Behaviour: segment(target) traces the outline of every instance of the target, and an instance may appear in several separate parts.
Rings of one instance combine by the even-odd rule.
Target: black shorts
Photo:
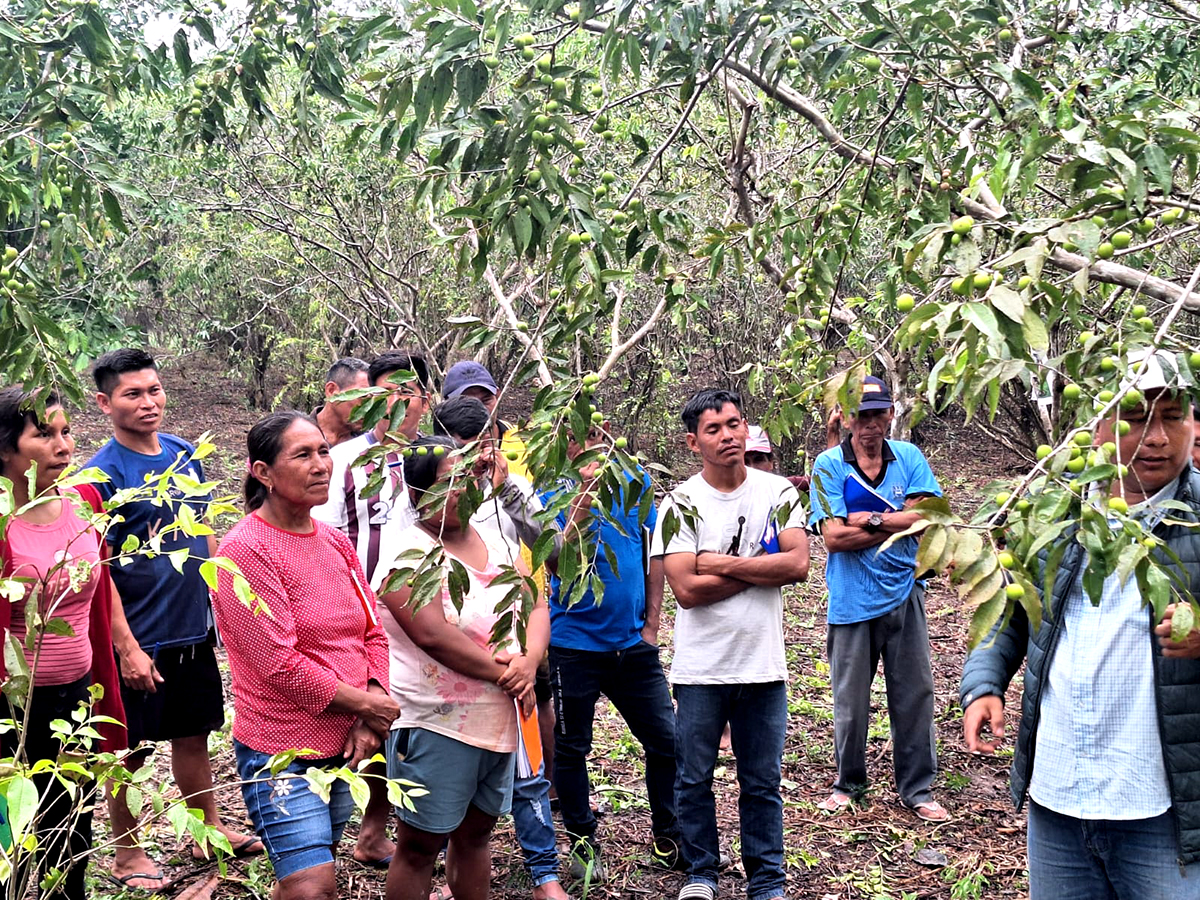
[[[121,691],[127,719],[129,747],[134,748],[141,742],[157,742],[208,734],[223,727],[225,719],[222,681],[212,643],[206,641],[198,644],[160,649],[155,659],[156,668],[164,680],[153,693],[131,689],[122,682]]]

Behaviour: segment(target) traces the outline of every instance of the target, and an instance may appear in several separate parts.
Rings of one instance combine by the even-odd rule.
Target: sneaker
[[[716,893],[712,886],[701,882],[692,882],[683,887],[678,895],[678,900],[715,900]]]

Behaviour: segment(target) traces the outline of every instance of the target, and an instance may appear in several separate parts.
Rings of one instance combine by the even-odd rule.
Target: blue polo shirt
[[[588,525],[593,535],[598,534],[593,573],[603,585],[601,601],[597,605],[591,585],[574,605],[569,608],[563,604],[570,595],[570,585],[564,593],[558,576],[551,576],[549,606],[552,646],[569,649],[593,651],[618,651],[634,646],[640,640],[646,612],[644,543],[657,525],[657,512],[652,506],[645,523],[639,523],[638,503],[634,502],[629,512],[624,511],[624,496],[616,499],[608,514],[620,524],[619,529],[607,515],[592,515]],[[629,474],[631,485],[640,477],[642,487],[638,499],[652,489],[648,474],[639,468],[638,474]],[[560,527],[567,527],[567,510],[556,517]],[[559,492],[543,494],[544,502],[550,506]],[[616,564],[614,571],[609,555]]]
[[[136,553],[127,564],[117,563],[109,568],[132,632],[142,650],[153,655],[160,648],[195,644],[207,640],[209,621],[209,590],[200,573],[200,565],[210,555],[206,536],[189,537],[177,530],[164,535],[159,552],[152,557]],[[205,479],[200,462],[192,458],[196,448],[181,438],[159,432],[160,453],[152,456],[138,453],[111,439],[86,465],[104,470],[111,481],[96,485],[107,503],[117,490],[141,487],[176,463],[175,472],[201,483]],[[119,552],[127,537],[133,534],[142,545],[175,520],[179,506],[185,501],[198,519],[205,514],[211,495],[185,497],[172,487],[172,499],[157,506],[149,498],[128,502],[114,510],[124,521],[114,521],[106,537],[114,552]],[[186,547],[191,556],[178,571],[167,554]]]
[[[885,512],[901,510],[910,497],[941,496],[942,492],[924,456],[914,444],[898,441],[884,441],[883,464],[879,476],[873,481],[867,478],[858,467],[850,437],[840,445],[821,454],[814,465],[811,490],[811,521],[817,525],[826,518],[845,518],[852,512]],[[891,611],[907,600],[915,585],[915,559],[918,541],[914,536],[898,539],[886,551],[874,546],[860,550],[829,553],[826,566],[826,581],[830,597],[828,615],[828,624],[851,624],[876,618]]]

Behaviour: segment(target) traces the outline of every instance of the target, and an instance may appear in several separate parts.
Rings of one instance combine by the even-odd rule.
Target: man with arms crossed
[[[163,536],[161,552],[152,557],[136,554],[128,565],[113,565],[110,570],[117,592],[113,599],[113,639],[120,666],[130,749],[144,742],[170,741],[172,769],[179,789],[189,806],[201,809],[207,824],[218,827],[239,856],[263,852],[259,839],[235,832],[222,823],[213,797],[207,735],[225,724],[222,685],[210,633],[209,591],[199,571],[202,561],[215,553],[215,539],[172,531]],[[117,490],[141,487],[170,468],[201,483],[204,479],[200,462],[191,458],[196,449],[178,437],[159,431],[167,399],[153,358],[142,350],[120,349],[101,356],[93,366],[97,404],[112,423],[113,437],[86,465],[104,470],[111,481],[97,486],[108,501]],[[159,891],[168,881],[137,843],[137,822],[122,794],[108,798],[116,849],[111,876],[124,887]],[[127,502],[112,512],[124,519],[113,523],[106,538],[117,552],[130,535],[143,544],[175,522],[176,510],[186,501],[199,520],[204,514],[209,497],[174,498],[174,502],[155,506],[149,499]],[[167,554],[184,548],[191,554],[179,573]],[[135,751],[126,765],[132,770],[143,765],[149,750]],[[192,856],[204,858],[197,846]]]
[[[922,582],[915,580],[916,537],[904,537],[882,551],[880,545],[919,520],[920,514],[907,509],[925,497],[941,496],[941,491],[923,453],[911,443],[885,440],[894,414],[890,392],[884,381],[870,375],[863,380],[861,405],[847,423],[850,435],[838,446],[821,453],[814,466],[811,490],[812,517],[823,537],[828,552],[826,574],[829,597],[827,648],[832,683],[837,780],[830,795],[818,805],[826,812],[837,812],[866,790],[866,745],[870,714],[870,687],[882,658],[886,685],[896,783],[902,802],[924,821],[941,822],[950,816],[933,798],[931,788],[936,771],[936,741],[934,731],[934,689]]]
[[[1006,627],[994,629],[966,658],[960,690],[966,744],[974,752],[993,753],[996,744],[982,737],[985,725],[997,739],[1004,734],[1004,694],[1014,674],[1026,663],[1020,727],[1013,759],[1010,793],[1019,809],[1028,799],[1027,851],[1031,900],[1197,900],[1200,896],[1200,767],[1197,763],[1200,712],[1200,633],[1193,629],[1180,644],[1170,640],[1173,605],[1159,624],[1133,576],[1123,582],[1116,571],[1104,578],[1099,603],[1094,605],[1083,585],[1090,561],[1072,526],[1058,541],[1065,546],[1052,584],[1041,584],[1044,572],[1030,572],[1044,596],[1041,627],[1033,629],[1020,603]],[[1144,401],[1097,427],[1096,443],[1114,441],[1127,474],[1083,499],[1100,515],[1110,499],[1121,498],[1158,544],[1155,556],[1167,571],[1178,604],[1183,592],[1200,597],[1200,472],[1188,465],[1194,435],[1189,408],[1195,403],[1173,377],[1165,377],[1162,355],[1131,360],[1131,373],[1146,365],[1134,386]],[[1169,501],[1184,505],[1182,509],[1162,506]]]
[[[670,679],[676,696],[677,810],[688,874],[679,900],[712,900],[716,895],[720,852],[712,782],[721,734],[729,722],[740,788],[739,806],[742,854],[749,900],[773,900],[784,897],[781,761],[786,730],[787,698],[781,586],[805,580],[809,566],[808,542],[798,493],[783,477],[745,467],[744,456],[748,427],[737,392],[709,389],[695,394],[681,410],[689,448],[701,458],[703,470],[672,491],[659,513],[652,556],[662,556],[666,576],[678,603]]]
[[[399,535],[418,520],[404,484],[400,452],[389,453],[383,461],[388,470],[381,493],[364,496],[363,491],[372,472],[381,461],[377,459],[365,465],[355,464],[359,456],[384,439],[388,431],[396,431],[409,441],[415,440],[424,414],[429,409],[432,383],[427,363],[419,354],[390,350],[372,360],[366,378],[371,386],[388,389],[388,413],[368,432],[332,447],[330,454],[333,462],[328,502],[312,509],[313,517],[345,532],[355,547],[366,577],[375,590],[392,569],[398,549],[380,550],[388,544],[388,535]],[[385,869],[389,866],[395,847],[385,833],[391,809],[382,778],[370,778],[370,800],[363,816],[353,858],[364,865]],[[405,403],[404,417],[397,423],[392,423],[392,412],[397,402]],[[383,776],[383,766],[375,764],[367,769],[369,774]]]

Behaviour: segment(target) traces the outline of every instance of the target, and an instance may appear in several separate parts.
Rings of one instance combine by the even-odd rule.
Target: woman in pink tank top
[[[74,491],[58,489],[56,482],[71,463],[74,445],[69,422],[55,394],[43,394],[44,414],[36,413],[35,394],[14,386],[0,391],[0,475],[9,481],[0,490],[10,495],[13,510],[2,540],[3,580],[21,585],[25,597],[14,602],[0,599],[0,624],[21,646],[31,678],[26,696],[15,700],[7,695],[0,705],[0,718],[12,718],[20,728],[2,735],[3,755],[12,758],[19,753],[27,764],[58,757],[62,745],[50,726],[55,718],[69,721],[81,703],[89,704],[93,651],[89,636],[93,600],[110,577],[101,563],[103,538],[89,522],[91,506]],[[19,884],[28,884],[53,867],[67,872],[56,897],[85,900],[86,857],[91,848],[91,808],[94,802],[94,783],[82,781],[73,800],[59,779],[49,772],[32,776],[41,800],[32,827],[38,837],[38,849],[24,858],[14,875]],[[31,630],[27,626],[27,615],[35,613],[45,625]]]

